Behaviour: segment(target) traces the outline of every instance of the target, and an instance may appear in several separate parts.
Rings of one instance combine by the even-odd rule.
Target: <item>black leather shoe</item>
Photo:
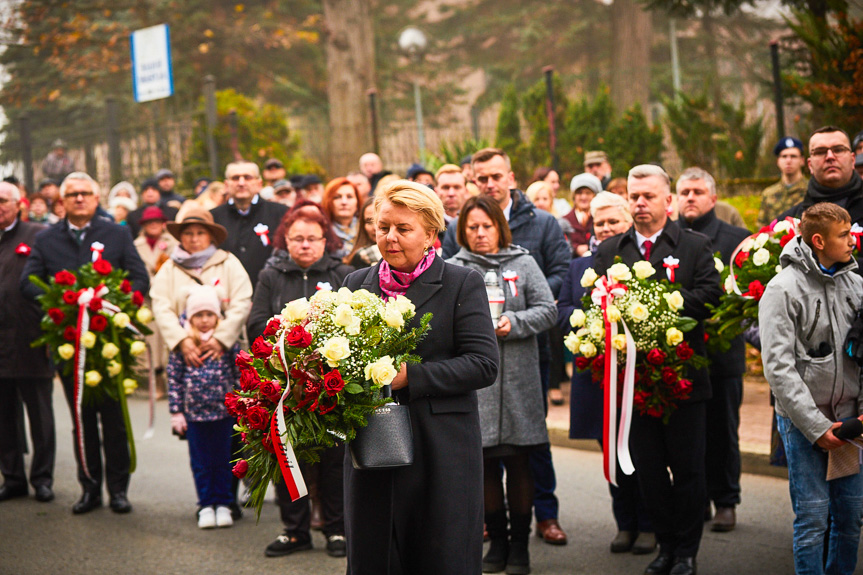
[[[122,514],[131,512],[132,507],[124,492],[120,492],[115,494],[111,495],[109,504],[110,508],[113,512]]]
[[[79,501],[74,504],[72,510],[73,514],[82,514],[87,513],[102,506],[102,500],[101,495],[88,492],[84,492]]]
[[[660,552],[657,556],[647,567],[644,572],[644,575],[667,575],[670,573],[674,559],[673,555],[670,553]]]
[[[669,575],[696,575],[696,565],[695,558],[691,557],[677,557],[675,559]]]
[[[45,485],[40,485],[35,488],[35,499],[40,502],[48,502],[52,501],[55,497],[53,490],[49,486]]]
[[[0,486],[0,501],[3,501],[15,498],[23,497],[27,496],[28,491],[26,486],[16,487],[10,487],[4,484],[5,485]]]

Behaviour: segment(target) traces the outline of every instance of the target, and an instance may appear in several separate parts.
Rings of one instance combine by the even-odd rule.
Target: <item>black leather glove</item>
[[[863,338],[863,309],[858,311],[850,329],[846,337],[844,348],[846,354],[856,362],[859,366],[863,367]]]

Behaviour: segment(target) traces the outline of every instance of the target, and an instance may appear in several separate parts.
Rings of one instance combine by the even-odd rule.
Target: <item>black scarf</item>
[[[829,188],[817,182],[815,178],[810,178],[807,193],[803,203],[803,207],[808,207],[817,203],[828,201],[847,208],[847,205],[850,198],[863,196],[863,181],[856,171],[852,171],[852,175],[850,181],[843,186],[836,188]]]

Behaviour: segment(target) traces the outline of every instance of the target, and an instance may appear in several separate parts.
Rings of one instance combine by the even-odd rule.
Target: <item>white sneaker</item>
[[[215,522],[218,527],[230,527],[233,525],[233,521],[230,509],[226,506],[218,506],[215,511]]]
[[[198,511],[198,527],[202,529],[211,529],[216,527],[217,521],[215,510],[211,507],[204,507]]]

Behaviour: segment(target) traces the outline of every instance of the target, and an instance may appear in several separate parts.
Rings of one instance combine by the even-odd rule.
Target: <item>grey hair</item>
[[[259,167],[256,163],[250,161],[246,161],[238,161],[227,164],[225,171],[225,178],[228,179],[228,171],[233,167],[237,167],[241,166],[248,165],[253,167],[253,173],[256,178],[260,179],[261,175]]]
[[[19,187],[9,182],[0,182],[0,192],[6,190],[10,193],[12,201],[16,203],[20,202],[21,196],[21,191]]]
[[[657,177],[663,182],[668,192],[670,193],[670,184],[671,180],[669,176],[662,167],[652,164],[642,164],[632,168],[628,174],[627,183],[628,189],[634,180],[650,177]]]
[[[602,191],[593,198],[590,203],[590,213],[592,218],[595,218],[598,211],[607,208],[618,208],[627,221],[632,221],[628,203],[624,198],[616,194],[606,191]]]
[[[716,184],[714,178],[706,171],[698,167],[690,167],[683,171],[678,178],[676,184],[676,192],[679,194],[684,182],[694,180],[704,180],[712,196],[716,196]]]
[[[85,172],[72,172],[65,177],[59,188],[59,193],[61,198],[65,197],[65,192],[68,186],[68,182],[73,181],[85,181],[91,183],[92,191],[97,198],[100,197],[100,193],[101,189],[99,183],[88,174]]]

